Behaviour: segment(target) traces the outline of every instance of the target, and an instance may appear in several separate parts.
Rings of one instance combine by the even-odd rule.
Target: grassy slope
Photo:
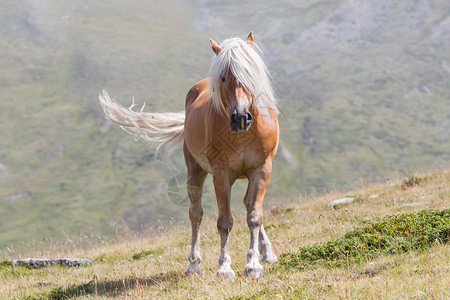
[[[439,0],[359,5],[357,1],[238,1],[224,3],[212,0],[186,1],[109,1],[101,4],[83,0],[71,4],[54,1],[10,0],[0,6],[0,249],[34,239],[78,239],[82,236],[113,235],[125,228],[140,231],[157,227],[159,220],[186,219],[186,209],[169,202],[166,189],[173,174],[164,163],[158,162],[144,143],[138,143],[105,120],[96,99],[100,90],[105,88],[123,104],[129,103],[133,95],[139,103],[147,100],[147,111],[182,110],[185,93],[194,82],[206,75],[210,60],[209,37],[220,38],[238,34],[243,36],[253,29],[264,51],[277,93],[282,100],[281,143],[266,201],[268,205],[302,193],[354,186],[356,182],[367,182],[444,164],[450,160],[450,139],[448,98],[450,83],[449,34],[445,29],[449,21],[449,1]],[[216,210],[213,190],[208,183],[205,194],[205,207],[209,213]],[[234,194],[233,209],[241,210],[244,182],[240,182]],[[12,202],[4,197],[21,194],[30,195]]]
[[[436,242],[430,249],[380,257],[342,266],[307,266],[301,270],[266,266],[264,275],[258,280],[247,279],[242,273],[249,238],[245,220],[242,213],[236,220],[230,238],[232,266],[237,273],[235,280],[218,280],[215,276],[219,251],[219,238],[215,228],[215,220],[207,218],[202,225],[202,236],[203,276],[184,277],[183,272],[187,264],[187,256],[189,249],[189,230],[181,228],[173,228],[169,233],[147,240],[123,237],[116,243],[85,251],[70,243],[57,247],[46,246],[45,250],[28,249],[21,253],[3,252],[0,258],[5,259],[29,256],[80,256],[92,259],[95,266],[72,269],[58,267],[38,270],[0,268],[0,298],[23,297],[69,297],[78,296],[87,297],[95,295],[101,298],[130,296],[134,298],[209,298],[248,297],[272,299],[278,295],[289,298],[331,298],[390,299],[394,297],[407,298],[415,297],[443,299],[449,297],[450,275],[449,269],[450,261],[449,245]],[[307,198],[301,198],[287,206],[273,207],[265,213],[265,225],[277,255],[298,251],[299,247],[325,242],[342,235],[356,226],[360,226],[383,216],[406,212],[416,212],[426,208],[445,209],[450,201],[450,171],[428,175],[428,180],[418,185],[403,189],[400,181],[390,185],[381,184],[343,194],[334,193]],[[334,198],[356,194],[359,201],[333,209],[326,206]],[[423,203],[416,206],[412,203]]]

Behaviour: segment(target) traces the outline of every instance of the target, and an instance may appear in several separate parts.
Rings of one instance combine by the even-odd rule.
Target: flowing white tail
[[[156,152],[165,147],[169,153],[180,143],[184,141],[184,133],[185,111],[176,113],[171,112],[161,113],[155,113],[143,112],[145,104],[139,112],[132,110],[136,105],[133,99],[133,103],[128,109],[117,103],[111,99],[104,89],[103,93],[98,96],[102,107],[106,115],[110,120],[119,125],[125,131],[149,142],[156,147]]]

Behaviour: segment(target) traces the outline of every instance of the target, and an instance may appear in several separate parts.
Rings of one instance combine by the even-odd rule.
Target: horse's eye
[[[223,75],[221,75],[221,81],[224,83],[226,79],[227,78]]]

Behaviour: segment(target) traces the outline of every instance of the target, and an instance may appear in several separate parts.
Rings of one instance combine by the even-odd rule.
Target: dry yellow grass
[[[414,251],[402,254],[383,257],[374,260],[339,268],[319,267],[308,267],[302,270],[292,270],[267,266],[262,277],[256,280],[242,276],[249,237],[244,217],[237,216],[230,238],[232,266],[238,276],[233,280],[222,280],[215,277],[219,254],[219,239],[214,220],[206,219],[202,226],[202,238],[203,276],[184,277],[190,240],[190,230],[186,228],[173,228],[169,233],[147,240],[130,238],[114,243],[107,243],[89,250],[77,250],[75,245],[69,243],[64,247],[50,246],[44,250],[23,249],[22,255],[38,257],[84,257],[95,261],[93,266],[76,268],[52,267],[38,270],[0,267],[0,299],[19,298],[35,299],[80,297],[80,299],[96,298],[103,299],[114,297],[135,299],[182,298],[214,299],[248,297],[267,299],[297,298],[400,299],[410,298],[427,299],[450,299],[450,249],[448,244],[438,244],[426,251]],[[341,235],[353,227],[389,214],[419,211],[426,208],[444,209],[450,206],[450,173],[445,171],[428,176],[428,180],[418,185],[401,188],[401,180],[393,185],[382,184],[345,193],[334,193],[302,199],[285,207],[273,207],[265,212],[265,225],[277,255],[290,251],[296,251],[301,246],[324,242]],[[333,200],[347,195],[358,195],[359,200],[336,209],[326,207]],[[13,259],[18,252],[0,253],[0,259]]]

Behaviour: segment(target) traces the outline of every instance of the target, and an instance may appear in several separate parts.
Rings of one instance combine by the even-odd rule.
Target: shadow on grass
[[[172,271],[170,272],[157,274],[147,278],[127,278],[109,281],[93,280],[87,283],[78,285],[74,285],[66,287],[62,286],[54,288],[48,291],[28,296],[23,299],[68,299],[87,295],[98,296],[105,296],[109,297],[114,296],[118,296],[139,287],[146,287],[158,285],[164,283],[175,283],[180,279],[186,277],[185,273]]]
[[[116,296],[127,292],[136,288],[143,287],[148,287],[158,285],[164,283],[175,283],[182,278],[186,277],[185,272],[181,272],[169,271],[171,272],[157,274],[147,278],[129,278],[109,281],[105,281],[91,282],[94,289],[93,294],[101,296]]]

